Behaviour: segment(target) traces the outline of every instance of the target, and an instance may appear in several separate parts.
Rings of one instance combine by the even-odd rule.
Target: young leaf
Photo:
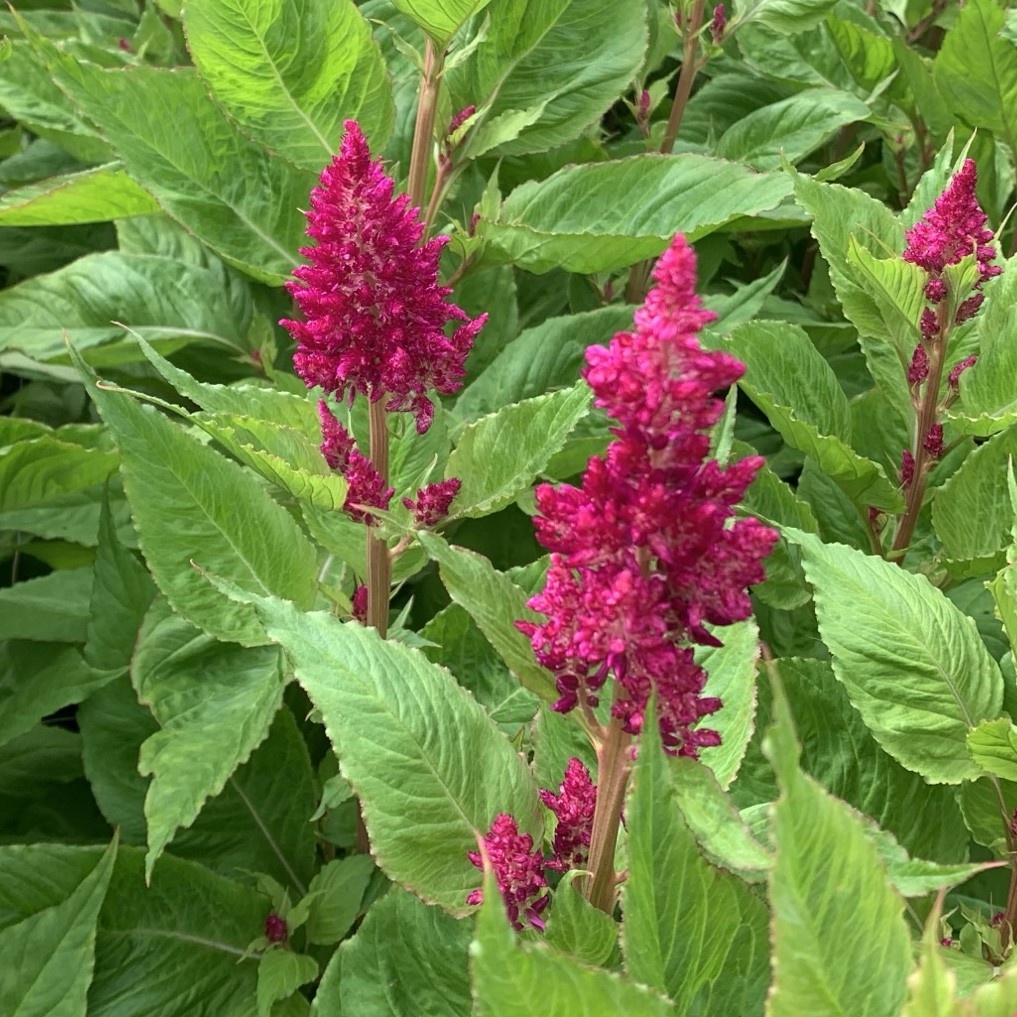
[[[539,944],[529,945],[516,942],[504,911],[495,880],[489,872],[484,879],[484,904],[478,917],[475,937],[470,947],[474,995],[481,1017],[529,1017],[536,1013],[567,1014],[571,1017],[615,1017],[619,1014],[637,1014],[641,1017],[665,1017],[674,1011],[668,1002],[648,989],[602,969],[586,967]]]
[[[452,506],[452,514],[457,517],[480,517],[491,514],[508,505],[534,478],[563,446],[570,432],[589,411],[592,394],[588,386],[581,382],[571,387],[507,406],[469,426],[463,433],[448,460],[445,476],[462,478],[462,486]]]
[[[84,643],[89,619],[88,600],[92,585],[93,568],[56,570],[48,575],[15,583],[0,590],[0,639],[21,639],[60,643]]]
[[[1007,715],[996,720],[984,721],[968,734],[968,746],[972,757],[982,770],[1009,781],[1017,781],[1017,728]]]
[[[145,557],[154,577],[173,608],[219,638],[254,646],[266,640],[250,606],[230,602],[191,566],[191,562],[213,574],[240,582],[263,592],[272,592],[310,607],[316,587],[316,556],[312,546],[289,514],[271,499],[252,476],[148,407],[139,406],[130,395],[98,388],[92,376],[86,374],[86,387],[116,439],[122,455],[124,481]]]
[[[999,715],[1003,690],[1002,675],[978,635],[972,620],[965,616],[923,576],[912,574],[889,562],[840,545],[826,545],[813,536],[788,529],[784,532],[802,548],[805,573],[815,590],[815,603],[821,636],[832,654],[834,672],[880,745],[905,766],[920,773],[931,783],[956,783],[979,775],[966,747],[966,733],[979,722]]]
[[[566,876],[556,889],[553,904],[547,919],[544,939],[549,945],[580,962],[596,967],[615,966],[609,963],[616,950],[619,928],[613,917],[594,907],[583,898],[573,879]]]
[[[392,0],[392,5],[420,26],[434,41],[440,49],[444,49],[455,32],[469,17],[485,8],[491,0]]]
[[[312,957],[296,953],[287,949],[268,950],[261,956],[258,966],[257,1001],[257,1017],[271,1017],[273,1005],[277,1002],[288,998],[298,991],[301,986],[315,979],[318,973],[318,964]]]
[[[701,238],[735,217],[774,209],[790,191],[789,180],[782,174],[753,172],[735,163],[691,154],[668,156],[645,155],[564,168],[543,181],[526,183],[510,192],[496,221],[480,228],[493,251],[530,272],[545,272],[558,267],[585,274],[618,269],[661,254],[676,232],[684,232],[690,241]],[[645,217],[642,210],[652,201],[653,217]]]
[[[108,221],[157,212],[160,208],[150,194],[126,174],[119,163],[110,163],[82,171],[60,175],[7,191],[0,199],[0,226],[21,226],[69,225]]]
[[[700,854],[695,840],[677,807],[670,770],[662,750],[656,725],[647,725],[641,738],[626,815],[629,868],[623,891],[622,940],[627,973],[674,998],[678,1011],[714,1015],[759,1013],[769,979],[767,944],[768,911],[765,905],[740,878],[711,866]]]
[[[308,888],[309,895],[319,894],[311,902],[308,920],[305,928],[308,943],[325,945],[337,943],[348,933],[360,911],[361,903],[374,869],[373,860],[367,855],[352,855],[345,858],[331,861],[315,875]]]
[[[304,0],[298,3],[256,3],[245,0],[229,4],[195,0],[184,7],[184,26],[193,62],[218,103],[254,139],[297,166],[319,171],[339,149],[343,119],[355,119],[376,147],[383,144],[391,128],[392,102],[385,67],[368,25],[351,0],[343,0],[323,6]]]
[[[383,1014],[398,1017],[415,1017],[430,1013],[458,1017],[468,1017],[472,1013],[467,952],[471,935],[471,923],[452,919],[438,907],[428,906],[411,894],[395,886],[370,909],[356,935],[343,943],[323,975],[312,1012],[315,1017],[333,1017],[337,1014]]]
[[[388,876],[455,914],[467,913],[466,897],[478,882],[478,873],[466,856],[499,812],[513,813],[523,830],[540,832],[536,792],[525,764],[472,697],[444,669],[434,666],[418,651],[379,638],[375,630],[322,613],[304,614],[285,601],[260,597],[254,602],[270,636],[287,650],[298,679],[321,714],[344,775],[359,796],[375,859]]]
[[[897,1017],[904,999],[906,978],[911,966],[909,937],[903,916],[903,901],[889,885],[885,870],[860,824],[843,804],[833,798],[798,769],[799,747],[782,687],[774,682],[775,723],[767,736],[768,754],[777,773],[782,795],[774,809],[774,838],[776,861],[770,875],[770,900],[773,910],[774,980],[766,1012],[773,1017],[800,1017],[802,1002],[807,999],[813,1012],[846,1017]]]
[[[5,958],[0,970],[0,1012],[18,1017],[84,1017],[95,957],[96,921],[108,889],[117,852],[115,839],[88,875],[58,903],[40,910],[0,931],[0,954]],[[0,854],[0,870],[5,859]]]

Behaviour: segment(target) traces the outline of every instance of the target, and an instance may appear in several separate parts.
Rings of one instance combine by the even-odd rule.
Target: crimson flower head
[[[343,508],[354,519],[372,526],[375,520],[362,506],[371,506],[386,510],[395,489],[388,486],[369,458],[363,455],[356,446],[354,439],[322,399],[317,406],[324,440],[320,447],[323,456],[330,467],[344,475],[348,486]]]
[[[634,331],[617,333],[608,347],[589,347],[584,375],[600,406],[619,422],[605,456],[590,459],[581,487],[541,485],[536,491],[538,540],[552,553],[545,587],[528,605],[547,618],[541,623],[517,622],[517,627],[529,636],[537,659],[554,673],[559,697],[553,708],[564,713],[581,704],[593,707],[609,674],[617,681],[611,712],[629,733],[639,734],[654,690],[663,745],[669,753],[697,757],[699,748],[720,743],[715,731],[695,729],[699,720],[721,708],[719,698],[702,696],[706,675],[693,658],[692,644],[719,645],[705,625],[727,625],[752,614],[746,585],[764,580],[763,563],[778,535],[752,518],[733,521],[734,510],[764,460],[754,456],[725,467],[709,457],[709,429],[720,417],[724,404],[711,394],[736,382],[745,367],[728,354],[703,350],[695,334],[714,318],[695,294],[695,254],[679,234],[652,273],[656,284],[636,313]]]
[[[558,818],[553,841],[554,857],[547,862],[547,867],[562,872],[583,868],[587,860],[591,840],[593,820],[596,804],[596,787],[592,782],[590,772],[579,759],[573,757],[569,761],[557,793],[542,788],[539,792],[540,801]]]
[[[394,196],[394,181],[385,173],[381,161],[373,161],[358,122],[348,120],[340,152],[323,171],[318,186],[311,192],[307,234],[316,244],[300,250],[310,263],[298,267],[288,287],[305,319],[281,321],[297,342],[294,368],[310,388],[315,385],[338,397],[360,392],[372,401],[384,400],[387,410],[413,412],[421,434],[430,426],[434,410],[428,390],[450,395],[461,387],[466,356],[487,315],[473,319],[447,299],[452,289],[438,285],[438,262],[447,238],[439,236],[421,244],[424,226],[406,194]],[[460,323],[449,336],[444,329],[449,321]]]
[[[509,919],[517,931],[524,929],[524,922],[541,931],[545,925],[540,915],[549,902],[546,879],[543,874],[544,860],[539,849],[534,849],[532,836],[519,832],[516,820],[508,814],[502,813],[497,816],[483,839],[485,852],[494,871]],[[466,903],[474,905],[483,903],[483,890],[478,888],[468,895]],[[483,856],[480,852],[469,852],[468,857],[477,868],[484,869]]]

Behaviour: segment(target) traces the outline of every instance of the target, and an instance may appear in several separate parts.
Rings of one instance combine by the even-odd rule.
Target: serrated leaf
[[[268,950],[261,956],[258,966],[257,1001],[257,1017],[271,1017],[272,1005],[291,996],[303,985],[315,979],[318,973],[318,964],[312,957],[295,953],[287,949]]]
[[[312,900],[306,928],[307,942],[314,944],[337,944],[349,931],[360,911],[361,902],[374,869],[373,860],[367,855],[352,855],[328,863],[314,876],[308,888],[309,895],[319,894]]]
[[[344,119],[355,119],[376,147],[383,143],[391,127],[392,111],[389,81],[377,45],[373,42],[369,26],[351,0],[321,5],[306,0],[296,3],[271,2],[192,0],[184,8],[184,26],[192,59],[219,104],[255,140],[296,165],[318,171],[338,151]]]
[[[585,274],[618,269],[661,254],[676,233],[683,231],[691,242],[709,234],[729,220],[775,208],[790,191],[790,183],[784,174],[753,172],[738,164],[696,155],[686,154],[671,156],[645,155],[565,168],[543,181],[529,182],[514,189],[506,199],[496,220],[480,227],[491,249],[521,268],[538,273],[560,268]],[[618,200],[619,193],[627,196],[624,202]],[[652,206],[652,217],[644,214]]]
[[[86,448],[60,440],[55,436],[45,435],[33,440],[20,441],[0,450],[0,525],[5,525],[4,514],[39,508],[58,501],[67,495],[94,487],[107,479],[117,468],[117,457],[109,452]]]
[[[826,17],[827,13],[835,4],[837,0],[742,0],[734,6],[740,20],[751,20],[788,34],[800,33],[812,28]]]
[[[466,428],[448,459],[445,476],[462,478],[462,486],[452,506],[452,517],[482,517],[493,513],[509,504],[519,492],[528,486],[556,452],[562,448],[570,432],[589,411],[592,395],[588,386],[581,382],[572,387],[513,404],[483,418]]]
[[[478,917],[475,937],[470,947],[474,994],[479,1013],[485,1017],[530,1017],[533,1013],[567,1014],[571,1017],[615,1017],[619,1014],[638,1014],[642,1017],[665,1017],[673,1012],[668,1002],[648,989],[602,969],[586,967],[539,944],[524,944],[515,940],[493,877],[489,873],[484,880],[484,904]]]
[[[1003,678],[971,621],[923,576],[914,575],[889,562],[841,545],[828,545],[813,536],[787,529],[785,533],[802,548],[805,574],[815,590],[815,605],[821,635],[832,655],[834,672],[880,745],[906,767],[920,773],[931,783],[956,783],[979,775],[966,747],[967,732],[983,720],[997,717],[1001,709]]]
[[[564,878],[556,889],[552,907],[547,919],[544,940],[556,949],[585,964],[602,967],[608,966],[616,949],[619,927],[613,917],[594,907],[582,896],[573,879]]]
[[[1007,715],[996,720],[984,721],[968,734],[968,747],[974,760],[983,771],[1010,781],[1017,781],[1017,728]]]
[[[66,899],[4,928],[0,933],[0,954],[5,958],[0,973],[0,1012],[17,1017],[86,1017],[86,998],[93,975],[97,918],[107,892],[117,851],[115,840],[102,855],[90,873],[73,889],[69,889]],[[0,854],[0,869],[4,860]]]
[[[429,556],[439,564],[441,578],[451,597],[467,611],[522,685],[550,703],[558,698],[552,675],[536,662],[529,640],[515,626],[515,620],[535,620],[539,617],[526,606],[527,596],[508,576],[494,569],[489,560],[474,552],[450,545],[437,535],[421,532],[418,538]]]
[[[218,637],[251,645],[266,641],[250,607],[228,601],[191,566],[191,562],[214,574],[246,584],[264,592],[276,592],[309,607],[316,589],[316,557],[313,547],[287,512],[272,500],[252,476],[151,409],[137,404],[131,396],[98,388],[93,378],[86,375],[86,387],[120,447],[124,481],[143,551],[154,579],[175,609]]]
[[[15,583],[0,590],[0,639],[22,639],[58,643],[84,643],[89,617],[88,601],[92,585],[92,567],[55,571],[45,576]]]
[[[457,29],[472,15],[482,10],[491,0],[392,0],[393,6],[416,23],[443,49]]]
[[[759,1013],[769,979],[767,907],[740,878],[715,868],[700,855],[695,838],[684,821],[675,799],[672,779],[656,725],[645,727],[633,775],[633,785],[626,807],[628,877],[623,885],[623,913],[622,938],[626,970],[632,977],[666,993],[675,1000],[677,1011],[708,1014]]]
[[[802,1000],[808,1000],[811,1013],[845,1017],[898,1017],[905,993],[905,981],[911,966],[910,938],[903,918],[903,901],[889,885],[885,871],[864,830],[848,809],[798,770],[799,748],[782,688],[774,682],[775,724],[768,734],[768,753],[778,776],[782,794],[774,809],[775,864],[770,875],[770,900],[773,911],[774,983],[767,1002],[767,1017],[800,1017]],[[823,934],[832,927],[839,930],[836,937]]]
[[[158,211],[158,205],[149,193],[126,174],[117,162],[51,178],[7,191],[0,199],[0,225],[12,226],[70,225],[109,221]]]
[[[259,598],[254,602],[270,636],[287,650],[298,679],[321,714],[344,775],[359,796],[375,859],[389,877],[454,914],[466,914],[466,897],[477,884],[477,872],[466,856],[499,812],[511,812],[525,831],[540,832],[535,789],[525,764],[471,696],[459,687],[448,672],[430,663],[419,651],[380,639],[374,629],[319,613],[307,614],[276,598]],[[426,841],[419,834],[426,827]]]

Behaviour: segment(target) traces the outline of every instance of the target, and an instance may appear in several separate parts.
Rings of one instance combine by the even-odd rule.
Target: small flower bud
[[[948,385],[956,392],[959,388],[959,379],[962,373],[974,365],[978,358],[974,354],[957,363],[951,370],[948,377]]]
[[[454,477],[446,480],[428,485],[418,490],[416,500],[405,498],[401,499],[406,508],[412,512],[417,526],[429,528],[437,525],[447,516],[452,502],[461,487],[461,479]]]
[[[368,587],[362,583],[355,590],[351,599],[351,604],[352,614],[355,619],[366,624],[368,607]]]
[[[899,474],[902,487],[907,488],[913,481],[915,469],[915,461],[912,454],[909,449],[903,449]]]
[[[933,459],[937,459],[941,457],[943,453],[943,426],[939,423],[935,423],[930,428],[923,441],[923,447]]]
[[[714,44],[720,46],[723,41],[726,24],[726,11],[723,3],[719,3],[714,9],[710,27],[711,37]]]
[[[927,299],[933,303],[937,303],[945,299],[948,291],[945,281],[939,277],[933,277],[926,285],[924,292]]]
[[[272,943],[277,943],[285,941],[288,935],[288,928],[285,919],[275,912],[271,912],[265,919],[264,930],[265,937]]]
[[[919,344],[915,348],[911,362],[907,374],[908,383],[913,386],[921,383],[927,378],[929,371],[929,361],[927,353],[923,345]]]

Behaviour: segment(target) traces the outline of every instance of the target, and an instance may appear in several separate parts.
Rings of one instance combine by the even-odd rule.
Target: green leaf
[[[226,4],[207,0],[194,0],[184,7],[184,24],[189,50],[202,78],[225,111],[255,140],[295,165],[318,171],[338,151],[344,119],[355,119],[375,145],[383,143],[392,125],[392,103],[386,70],[367,23],[351,0],[322,5],[311,2],[287,3],[277,0],[267,4],[241,0]]]
[[[576,887],[573,879],[565,877],[556,889],[552,907],[547,919],[544,939],[548,944],[578,961],[595,967],[614,966],[609,963],[616,950],[619,928],[613,917],[604,913],[587,902]]]
[[[850,406],[832,369],[800,327],[785,322],[751,322],[734,329],[724,346],[746,364],[746,374],[738,383],[767,416],[773,426],[789,444],[815,457],[825,474],[835,481],[855,503],[895,511],[903,507],[900,491],[887,477],[882,466],[857,454],[847,443],[851,432]]]
[[[1010,781],[1017,781],[1017,728],[1007,715],[995,720],[984,721],[971,731],[968,736],[968,747],[974,760],[983,771]]]
[[[4,518],[5,514],[38,509],[49,504],[58,503],[67,495],[91,488],[105,481],[117,468],[117,457],[109,452],[86,448],[60,440],[55,436],[45,435],[33,440],[19,441],[0,450],[0,526],[8,527],[9,523]]]
[[[481,1017],[529,1017],[536,1013],[567,1014],[571,1017],[615,1017],[619,1014],[637,1014],[641,1017],[664,1017],[673,1013],[669,1003],[643,986],[637,985],[603,969],[584,966],[563,955],[555,953],[541,943],[527,944],[514,939],[493,875],[488,872],[484,882],[484,904],[478,917],[475,937],[470,947],[474,995]]]
[[[566,167],[545,180],[525,183],[510,192],[496,220],[478,227],[493,252],[530,272],[546,272],[557,267],[584,274],[619,269],[662,253],[677,232],[684,232],[691,242],[707,235],[732,219],[774,209],[789,192],[790,184],[785,174],[754,172],[738,164],[698,155],[685,154],[673,156],[642,155],[603,163]]]
[[[109,251],[88,255],[55,272],[35,277],[0,292],[0,348],[20,351],[39,361],[66,357],[65,335],[80,349],[89,350],[122,337],[125,330],[114,321],[129,321],[132,327],[154,340],[207,341],[238,350],[253,318],[250,293],[232,280],[225,285],[222,273],[164,257]]]
[[[85,665],[77,649],[52,644],[10,640],[0,643],[0,746],[28,731],[45,717],[63,707],[81,702],[109,680],[108,676],[93,674]]]
[[[349,931],[360,912],[361,903],[375,867],[369,855],[353,855],[346,858],[329,862],[313,878],[308,889],[309,895],[319,894],[311,902],[306,931],[308,943],[328,945],[339,942]]]
[[[949,559],[948,568],[960,575],[982,576],[1000,569],[1005,564],[1005,549],[1009,543],[1014,514],[1007,496],[1007,461],[1017,455],[1017,426],[1013,426],[974,449],[965,459],[962,465],[937,492],[932,508],[933,526]]]
[[[464,157],[472,158],[484,153],[501,156],[541,152],[564,145],[593,128],[640,71],[647,49],[647,8],[643,2],[630,3],[625,0],[519,0],[511,5],[499,3],[495,12],[476,19],[474,25],[483,20],[475,52],[447,75],[453,110],[474,103],[485,116],[465,138]],[[470,0],[453,0],[462,6]]]
[[[1004,11],[992,0],[974,0],[959,11],[956,20],[944,38],[934,64],[936,84],[956,114],[973,126],[991,130],[1007,145],[1012,157],[1017,153],[1017,47],[1001,34],[1005,18]]]
[[[467,611],[522,685],[550,703],[558,698],[552,675],[536,662],[529,639],[515,627],[515,620],[538,620],[539,616],[526,606],[527,594],[506,575],[494,569],[489,560],[474,552],[447,544],[439,535],[421,532],[419,540],[431,559],[439,564],[441,579],[453,600]]]
[[[867,119],[871,115],[868,106],[850,93],[818,87],[756,110],[739,120],[722,135],[717,143],[716,155],[734,162],[743,162],[757,169],[772,170],[780,167],[782,158],[793,164],[799,162],[848,125]]]
[[[540,832],[535,790],[526,765],[472,697],[446,671],[431,664],[419,651],[379,639],[376,630],[321,613],[305,614],[283,600],[260,598],[254,601],[270,636],[287,650],[298,679],[321,714],[344,775],[359,796],[375,859],[388,876],[455,914],[467,914],[466,897],[477,884],[477,872],[466,856],[499,812],[512,812],[524,830]]]
[[[271,1017],[272,1005],[291,996],[303,985],[315,979],[318,973],[318,963],[311,957],[295,953],[287,949],[268,950],[261,956],[258,967],[257,1000],[257,1009],[258,1017]]]
[[[126,1014],[183,1015],[190,1017],[249,1017],[256,1012],[257,959],[244,956],[247,945],[261,934],[269,906],[267,899],[246,887],[213,874],[201,866],[170,857],[164,858],[147,889],[144,882],[144,851],[125,847],[121,850],[99,922],[95,974],[88,998],[88,1017],[122,1017]]]
[[[490,0],[392,0],[393,6],[416,23],[443,49],[457,29],[471,16],[486,7]]]
[[[16,583],[0,590],[0,639],[22,639],[64,643],[84,643],[89,619],[89,597],[92,585],[92,567],[51,572],[45,576]]]
[[[148,407],[139,406],[130,395],[100,389],[89,376],[85,384],[121,450],[124,482],[144,554],[154,578],[175,610],[218,637],[250,645],[265,642],[252,608],[229,601],[191,566],[191,562],[210,573],[311,606],[316,588],[316,556],[312,546],[289,514],[271,499],[252,476]]]
[[[82,740],[78,734],[56,727],[40,724],[0,748],[0,796],[31,799],[43,784],[66,784],[82,776]]]
[[[539,396],[550,390],[573,385],[585,361],[585,351],[588,346],[608,343],[615,333],[632,326],[632,308],[627,306],[608,306],[597,310],[548,319],[535,327],[525,330],[507,345],[457,399],[454,411],[457,416],[469,421],[513,403]]]
[[[158,205],[149,193],[126,174],[117,162],[82,171],[49,178],[8,191],[0,198],[0,225],[19,226],[69,225],[109,221],[158,211]]]
[[[700,854],[694,837],[681,816],[656,725],[648,725],[642,735],[626,810],[628,877],[623,885],[622,941],[628,975],[673,997],[677,1011],[707,1014],[760,1013],[769,980],[768,909],[742,880],[709,864]]]
[[[395,887],[370,909],[356,935],[342,944],[322,978],[311,1014],[324,1017],[382,1014],[393,1017],[419,1017],[422,1013],[451,1017],[468,1017],[472,1013],[467,952],[472,931],[470,923],[451,918],[439,908],[426,905],[412,894]]]
[[[888,883],[886,872],[865,832],[851,812],[798,769],[799,749],[782,687],[774,681],[775,724],[768,736],[768,754],[778,775],[782,795],[774,809],[774,838],[777,858],[770,877],[770,902],[773,909],[774,979],[766,1012],[774,1017],[800,1017],[802,1001],[808,999],[811,1012],[849,1017],[897,1017],[904,999],[906,978],[911,966],[910,938],[903,917],[903,901]]]
[[[462,478],[462,486],[452,506],[452,517],[480,517],[492,514],[511,503],[518,493],[529,485],[556,452],[562,448],[570,432],[589,411],[593,393],[583,381],[574,386],[507,406],[483,418],[466,428],[448,459],[445,476]]]
[[[314,182],[313,175],[267,153],[258,144],[237,130],[207,95],[204,84],[193,70],[134,66],[121,70],[106,70],[51,50],[46,53],[55,79],[88,118],[95,122],[121,159],[128,174],[145,185],[163,209],[228,262],[260,280],[278,286],[290,275],[303,239],[304,221],[300,213]]]
[[[813,28],[824,19],[831,8],[835,6],[836,0],[739,0],[735,7],[739,21],[751,20],[788,34],[800,33]]]
[[[1004,686],[999,669],[976,632],[975,625],[923,576],[912,574],[889,562],[841,545],[826,545],[813,536],[787,529],[785,533],[801,547],[806,576],[815,590],[815,605],[821,635],[832,655],[834,672],[879,744],[900,763],[934,783],[956,783],[979,775],[966,747],[966,733],[982,720],[999,716]]]
[[[118,845],[114,841],[92,870],[64,900],[4,928],[0,935],[0,954],[5,958],[0,973],[0,1012],[16,1017],[86,1017],[86,1003],[95,957],[96,921],[110,882]]]

